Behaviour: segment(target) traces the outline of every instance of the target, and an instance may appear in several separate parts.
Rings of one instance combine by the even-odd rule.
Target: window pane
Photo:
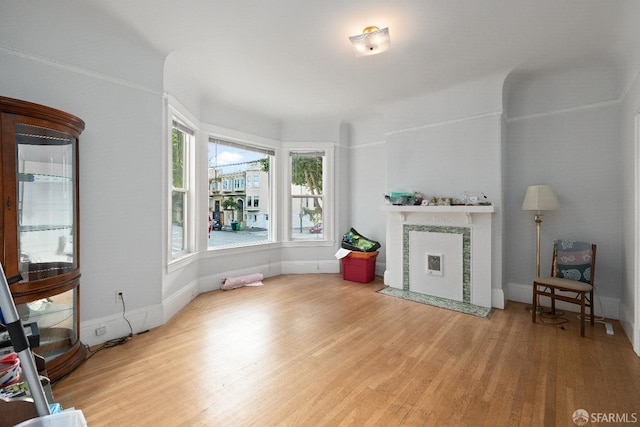
[[[180,255],[190,248],[188,228],[189,227],[188,220],[190,193],[189,172],[189,154],[194,138],[194,132],[186,126],[178,121],[174,118],[172,122],[171,147],[171,181],[172,189],[171,212],[171,252],[173,257]]]
[[[210,248],[270,242],[269,209],[270,192],[269,179],[271,159],[274,153],[267,149],[259,148],[239,143],[216,140],[210,140],[209,147],[209,203],[213,208],[210,213],[213,223],[208,242]],[[257,181],[265,184],[261,186],[249,185]],[[256,203],[261,198],[263,203]]]
[[[186,249],[185,226],[184,222],[185,220],[185,192],[174,191],[172,194],[172,252],[174,253],[182,251]]]
[[[323,227],[323,186],[324,152],[298,152],[291,154],[291,191],[292,223],[291,235],[293,239],[324,238]]]
[[[178,129],[174,127],[172,131],[172,160],[173,172],[172,170],[173,184],[172,182],[174,188],[184,188],[185,180],[185,144],[186,134]]]

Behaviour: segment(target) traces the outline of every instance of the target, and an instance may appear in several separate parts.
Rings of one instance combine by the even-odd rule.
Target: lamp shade
[[[535,211],[554,210],[559,208],[560,204],[553,187],[549,185],[533,185],[528,187],[522,206],[522,210],[531,210]]]
[[[371,26],[364,29],[363,33],[355,36],[349,37],[351,43],[356,57],[374,55],[389,50],[390,44],[389,28],[378,29],[376,26]]]

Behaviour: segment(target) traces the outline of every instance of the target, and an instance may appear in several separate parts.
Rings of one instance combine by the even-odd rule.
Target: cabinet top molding
[[[0,96],[0,112],[28,116],[33,118],[40,119],[66,126],[76,131],[78,135],[84,130],[85,124],[83,120],[73,115],[66,112],[42,105],[26,101]]]

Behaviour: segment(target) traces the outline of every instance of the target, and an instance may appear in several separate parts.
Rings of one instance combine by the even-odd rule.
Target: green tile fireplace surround
[[[463,238],[462,256],[463,258],[463,302],[471,304],[471,229],[468,227],[442,226],[426,225],[411,225],[403,224],[403,285],[402,289],[405,291],[410,291],[410,276],[409,272],[410,262],[410,243],[409,234],[411,231],[422,232],[445,233],[450,234],[461,234]]]
[[[390,287],[381,293],[454,310],[482,316],[486,316],[490,311],[492,296],[491,274],[492,270],[491,249],[491,236],[492,214],[496,209],[492,206],[386,206],[382,209],[387,213],[387,232],[385,284]],[[422,269],[424,266],[423,253],[412,255],[412,250],[424,250],[424,244],[413,243],[417,246],[413,249],[410,236],[415,236],[416,242],[433,242],[429,239],[447,235],[461,237],[461,248],[455,243],[455,257],[461,256],[461,274],[457,273],[461,278],[461,299],[451,299],[435,292],[420,290],[415,282],[421,280],[441,280],[429,278]],[[427,247],[432,247],[434,243],[427,243]],[[419,262],[414,267],[411,262]],[[445,254],[443,262],[447,262]]]

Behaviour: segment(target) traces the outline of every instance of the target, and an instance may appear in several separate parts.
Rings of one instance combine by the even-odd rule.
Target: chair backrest
[[[594,281],[596,248],[596,245],[589,242],[585,242],[564,240],[555,240],[554,245],[552,268],[552,276],[562,278],[579,281],[593,285]]]

